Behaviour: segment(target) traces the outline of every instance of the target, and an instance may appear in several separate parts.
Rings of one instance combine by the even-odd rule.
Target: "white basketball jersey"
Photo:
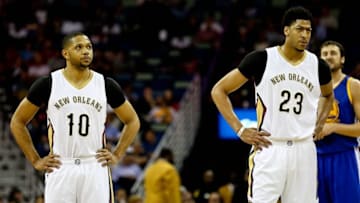
[[[51,74],[52,80],[51,92],[49,97],[47,113],[48,117],[48,133],[51,152],[59,155],[63,158],[73,158],[94,156],[97,150],[103,148],[104,144],[104,132],[106,116],[106,109],[107,103],[104,77],[100,74],[93,71],[93,77],[85,87],[78,89],[71,85],[65,78],[61,69],[56,71]]]
[[[277,46],[275,47],[267,48],[267,60],[265,70],[262,79],[256,87],[257,114],[258,124],[261,129],[271,133],[271,139],[275,140],[300,139],[305,139],[312,136],[315,126],[317,114],[318,101],[321,93],[318,72],[318,58],[312,53],[305,51],[305,57],[301,63],[296,65],[290,64],[280,53]]]

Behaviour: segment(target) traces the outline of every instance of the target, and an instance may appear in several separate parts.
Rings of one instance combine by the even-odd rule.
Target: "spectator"
[[[170,124],[174,119],[176,115],[176,112],[173,107],[168,105],[163,96],[159,96],[156,100],[156,104],[151,110],[148,115],[148,120],[150,123],[165,124]]]
[[[218,190],[220,196],[223,201],[223,203],[232,203],[233,196],[236,183],[237,174],[234,172],[233,172],[228,175],[229,176],[226,183],[225,184],[220,186]]]
[[[119,188],[120,187],[125,189],[127,194],[129,195],[130,193],[131,188],[136,180],[141,174],[142,170],[138,164],[136,163],[133,155],[132,152],[127,152],[127,153],[123,158],[121,162],[112,168],[112,177],[115,184],[114,183],[115,188]]]
[[[145,199],[144,203],[181,203],[181,199],[180,192],[181,183],[180,176],[177,170],[173,164],[173,152],[169,149],[165,148],[161,150],[161,151],[158,159],[150,166],[146,169],[144,177]]]
[[[211,192],[208,199],[208,203],[222,203],[222,200],[220,194],[217,192]]]
[[[9,195],[8,199],[8,203],[22,203],[24,202],[23,195],[22,191],[17,187],[13,187],[10,192]]]
[[[149,157],[145,152],[144,148],[140,140],[135,140],[133,144],[132,145],[134,159],[137,164],[142,168],[144,168],[149,158]]]
[[[174,96],[174,93],[172,89],[168,88],[164,90],[163,95],[164,100],[166,104],[170,106],[176,111],[179,109],[179,104],[176,100]]]
[[[204,171],[201,184],[200,185],[195,191],[194,189],[193,195],[196,201],[196,203],[207,203],[211,192],[213,192],[217,191],[218,188],[217,187],[214,180],[214,171],[210,169],[208,169]]]
[[[121,188],[116,189],[115,194],[115,202],[113,203],[127,203],[127,191],[123,188],[119,187]]]
[[[150,129],[147,129],[142,135],[142,142],[145,153],[150,157],[154,151],[158,144],[160,140],[158,136],[156,134],[154,130]]]
[[[148,114],[153,107],[154,107],[156,102],[155,101],[153,93],[153,90],[151,86],[145,86],[142,91],[142,95],[139,98],[135,106],[136,109],[140,116],[144,116]]]
[[[195,203],[195,200],[194,200],[192,195],[191,192],[190,192],[185,188],[181,190],[181,195],[182,203]]]

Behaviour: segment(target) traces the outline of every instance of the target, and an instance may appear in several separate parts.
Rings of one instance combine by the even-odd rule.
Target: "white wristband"
[[[240,139],[245,129],[245,126],[244,125],[238,130],[237,135]]]

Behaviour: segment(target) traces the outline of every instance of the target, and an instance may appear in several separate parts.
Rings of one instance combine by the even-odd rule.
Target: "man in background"
[[[344,48],[339,42],[333,41],[325,41],[320,48],[320,56],[329,64],[333,80],[333,85],[335,100],[321,135],[316,143],[318,159],[318,184],[319,203],[360,203],[359,151],[358,148],[359,144],[357,139],[360,135],[360,123],[358,122],[360,118],[360,81],[343,73],[343,68],[345,61],[345,53]]]
[[[181,183],[180,176],[177,170],[173,164],[173,154],[171,150],[167,148],[163,148],[160,153],[158,159],[151,165],[146,169],[144,177],[144,181],[145,195],[144,203],[181,203]]]

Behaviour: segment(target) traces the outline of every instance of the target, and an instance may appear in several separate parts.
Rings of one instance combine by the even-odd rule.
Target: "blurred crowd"
[[[347,50],[359,53],[359,42],[353,40],[353,35],[348,34],[349,38],[344,37],[345,23],[350,15],[347,8],[339,7],[335,1],[315,0],[292,1],[286,0],[147,0],[111,0],[97,1],[75,0],[34,0],[30,1],[10,0],[0,0],[0,88],[6,93],[5,105],[1,105],[1,111],[11,114],[18,103],[26,94],[30,85],[35,79],[64,66],[64,61],[61,56],[61,41],[63,36],[73,31],[81,31],[89,35],[94,45],[94,60],[92,66],[95,70],[113,78],[120,83],[126,96],[133,105],[141,118],[142,125],[140,135],[128,150],[121,163],[113,168],[112,173],[118,203],[130,202],[135,203],[142,202],[129,191],[137,177],[141,175],[145,166],[166,128],[175,118],[184,89],[177,88],[176,81],[189,81],[196,72],[204,78],[204,92],[208,88],[206,83],[235,67],[246,54],[255,49],[261,49],[278,43],[283,40],[280,28],[282,10],[292,5],[300,4],[309,8],[313,13],[315,19],[313,36],[310,49],[317,52],[320,43],[326,39],[333,39],[343,42]],[[219,184],[210,186],[204,184],[195,189],[194,185],[182,189],[183,202],[229,203],[222,196]],[[48,153],[49,149],[44,109],[38,113],[28,126],[37,149],[42,156]],[[107,147],[112,148],[120,136],[122,125],[109,110],[106,126]],[[254,103],[250,84],[248,88],[233,96],[237,106],[252,107]],[[349,54],[350,58],[347,63],[353,75],[360,76],[360,62]],[[231,191],[238,191],[229,176],[229,187]],[[209,201],[216,198],[224,200]]]

